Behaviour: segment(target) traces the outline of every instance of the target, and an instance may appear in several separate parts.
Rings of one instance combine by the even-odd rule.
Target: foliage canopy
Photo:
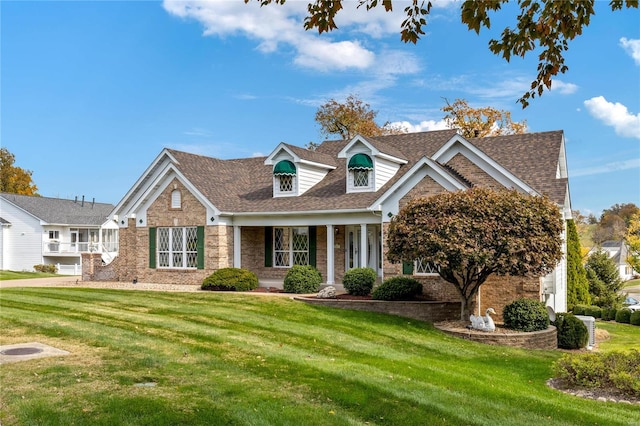
[[[519,122],[514,122],[509,111],[499,110],[493,107],[485,107],[473,108],[469,106],[467,101],[463,99],[457,99],[451,104],[445,98],[446,104],[441,110],[446,113],[444,118],[448,128],[458,129],[464,138],[509,135],[526,133],[527,129],[526,120]]]
[[[388,232],[388,258],[391,262],[412,261],[419,259],[434,263],[443,279],[453,284],[458,291],[462,302],[461,319],[466,320],[469,314],[469,304],[479,288],[491,274],[522,276],[540,276],[552,271],[562,256],[561,245],[561,235],[563,224],[558,207],[547,198],[522,194],[514,190],[493,190],[488,188],[477,187],[464,191],[444,192],[431,197],[411,200],[392,220]]]
[[[37,195],[37,187],[32,180],[32,171],[27,170],[14,166],[15,161],[15,157],[7,148],[3,147],[0,150],[0,192],[24,195]]]

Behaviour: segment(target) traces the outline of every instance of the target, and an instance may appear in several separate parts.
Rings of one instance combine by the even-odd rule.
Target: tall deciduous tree
[[[37,195],[37,187],[32,180],[32,171],[27,170],[14,166],[15,160],[15,156],[5,147],[0,148],[0,192],[11,193],[23,195]]]
[[[408,203],[391,221],[388,233],[388,258],[391,262],[412,261],[419,259],[435,264],[441,277],[455,286],[459,293],[461,302],[461,320],[468,319],[470,311],[469,307],[479,288],[491,274],[522,276],[542,276],[552,271],[562,256],[562,247],[561,235],[563,224],[558,207],[547,198],[522,194],[514,190],[493,190],[486,188],[476,187],[465,191],[445,192],[428,198],[416,199]]]
[[[626,260],[636,273],[640,273],[640,213],[636,213],[631,218],[625,239],[629,247],[628,256]]]
[[[580,304],[589,305],[591,301],[589,290],[589,284],[582,261],[581,247],[577,230],[574,220],[567,220],[567,306],[569,311],[576,305]]]
[[[527,129],[526,120],[519,122],[513,122],[510,112],[490,107],[473,108],[469,106],[467,101],[463,99],[457,99],[452,103],[445,99],[446,105],[440,109],[447,114],[443,117],[449,128],[458,129],[463,136],[468,138],[473,137],[480,137],[519,134],[526,133]]]
[[[325,136],[336,135],[344,139],[349,139],[358,134],[365,136],[378,136],[391,134],[406,133],[403,129],[391,126],[388,122],[380,127],[375,121],[378,112],[371,109],[370,105],[364,102],[355,95],[351,94],[346,99],[344,103],[332,99],[320,106],[315,115],[315,121],[320,125],[321,133]]]
[[[538,58],[537,75],[532,82],[529,90],[518,99],[523,108],[528,106],[530,99],[541,96],[545,89],[550,89],[552,85],[552,78],[567,71],[569,67],[565,64],[564,53],[569,49],[569,42],[581,35],[584,28],[590,24],[591,18],[595,13],[594,4],[596,0],[564,1],[546,0],[542,1],[518,0],[518,15],[512,19],[518,23],[514,29],[508,27],[503,30],[499,39],[490,39],[489,50],[496,55],[501,56],[508,62],[512,56],[525,57],[528,52],[535,52]],[[497,13],[508,0],[464,0],[461,5],[461,22],[478,34],[482,28],[490,29],[491,25],[490,13]],[[341,0],[326,1],[316,0],[308,4],[308,15],[303,22],[306,30],[317,29],[319,33],[331,31],[338,28],[335,20],[336,16],[343,7]],[[429,14],[432,6],[431,1],[413,0],[404,9],[405,18],[401,24],[400,32],[402,41],[416,43],[425,32],[424,28],[427,24],[426,18]],[[393,10],[393,0],[358,0],[358,7],[364,7],[368,10],[381,6],[388,12]],[[638,0],[610,0],[609,4],[613,12],[625,8],[638,8]],[[256,0],[263,6],[273,3],[284,4],[287,0]],[[247,3],[252,0],[243,0]]]

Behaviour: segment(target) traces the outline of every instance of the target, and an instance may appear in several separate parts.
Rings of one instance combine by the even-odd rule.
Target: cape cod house
[[[76,199],[72,200],[34,196],[0,193],[0,221],[2,228],[0,239],[0,270],[33,271],[35,265],[46,264],[55,264],[60,274],[69,275],[81,275],[82,270],[81,259],[82,253],[97,253],[101,261],[110,262],[118,254],[118,235],[119,229],[116,223],[108,218],[114,206],[111,204],[91,202]]]
[[[594,247],[589,251],[588,256],[595,252],[600,251],[605,251],[615,264],[618,270],[620,277],[624,282],[632,279],[636,276],[640,274],[640,272],[634,270],[631,265],[626,261],[629,256],[629,247],[625,240],[608,240]]]
[[[288,268],[295,264],[313,264],[320,270],[327,285],[339,285],[346,270],[357,267],[372,267],[381,279],[400,274],[410,274],[422,281],[427,295],[435,300],[458,301],[459,297],[453,286],[441,280],[429,264],[418,261],[404,265],[388,263],[385,254],[385,236],[390,220],[409,199],[449,191],[465,190],[475,185],[514,188],[524,193],[548,195],[567,219],[571,213],[563,132],[559,131],[496,137],[465,139],[453,129],[379,137],[357,136],[350,140],[324,142],[313,151],[284,143],[279,144],[267,157],[224,160],[164,149],[115,207],[112,218],[120,225],[120,254],[111,266],[117,279],[164,283],[201,283],[203,278],[222,267],[242,267],[257,273],[262,286],[280,286]],[[493,304],[498,309],[519,296],[539,298],[557,311],[566,310],[566,274],[564,260],[551,275],[543,278],[493,277],[481,287],[480,305]]]

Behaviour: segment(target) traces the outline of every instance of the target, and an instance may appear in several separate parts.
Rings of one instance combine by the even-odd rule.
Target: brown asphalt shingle
[[[173,150],[169,150],[179,163],[178,167],[185,177],[222,212],[261,212],[314,211],[364,209],[368,207],[423,157],[430,157],[456,134],[455,130],[437,131],[367,138],[380,151],[408,161],[389,182],[376,192],[346,194],[346,160],[337,158],[338,153],[349,141],[330,141],[322,143],[315,152],[287,145],[295,154],[310,161],[336,166],[336,170],[331,170],[322,181],[300,196],[273,198],[272,167],[264,165],[265,157],[230,160],[221,160]],[[553,201],[563,204],[567,179],[559,180],[555,178],[562,139],[562,131],[487,138],[473,138],[470,142],[536,190],[550,196]]]

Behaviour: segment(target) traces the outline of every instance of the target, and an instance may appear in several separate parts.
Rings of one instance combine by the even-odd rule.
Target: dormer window
[[[297,171],[295,166],[290,160],[282,160],[275,165],[273,173],[274,177],[274,196],[292,195],[296,195],[296,181]]]
[[[350,191],[358,192],[359,191],[369,191],[373,189],[373,163],[371,159],[368,155],[359,152],[351,157],[348,163],[348,172],[349,174],[348,183]]]

